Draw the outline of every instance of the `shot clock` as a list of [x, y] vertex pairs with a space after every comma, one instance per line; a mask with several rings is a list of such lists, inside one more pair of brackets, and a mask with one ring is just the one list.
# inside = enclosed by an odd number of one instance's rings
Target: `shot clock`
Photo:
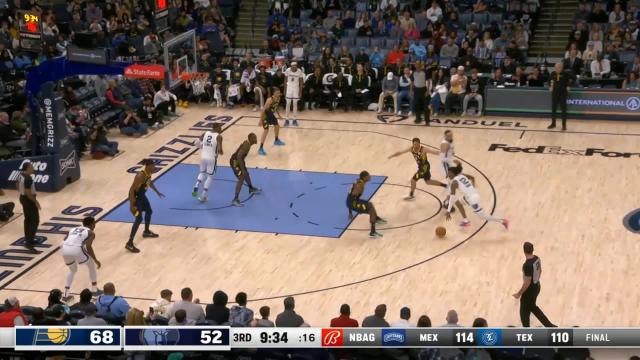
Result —
[[21, 10], [17, 10], [16, 13], [18, 24], [19, 37], [21, 46], [26, 49], [38, 50], [42, 48], [42, 22], [43, 20], [39, 12]]
[[271, 347], [278, 348], [314, 348], [321, 347], [321, 329], [317, 328], [231, 328], [232, 335], [231, 342], [234, 348], [267, 348]]

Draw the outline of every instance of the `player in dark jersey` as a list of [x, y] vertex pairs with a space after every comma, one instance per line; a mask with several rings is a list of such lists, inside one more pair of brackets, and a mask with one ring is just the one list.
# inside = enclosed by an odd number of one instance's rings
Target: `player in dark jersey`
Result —
[[142, 162], [143, 168], [135, 177], [133, 183], [130, 188], [128, 197], [129, 199], [131, 213], [136, 217], [132, 227], [129, 240], [126, 244], [125, 248], [131, 252], [136, 253], [141, 251], [135, 247], [133, 241], [139, 227], [142, 222], [142, 213], [145, 213], [145, 229], [143, 233], [143, 237], [148, 238], [156, 238], [160, 235], [152, 232], [149, 228], [151, 220], [152, 211], [150, 203], [145, 193], [149, 187], [161, 198], [165, 198], [164, 194], [160, 193], [153, 183], [151, 177], [155, 169], [155, 163], [150, 159], [144, 159]]
[[413, 200], [416, 186], [418, 180], [423, 179], [427, 184], [446, 188], [447, 185], [439, 181], [431, 179], [430, 164], [428, 160], [427, 154], [439, 155], [439, 152], [429, 149], [424, 146], [422, 146], [419, 138], [413, 138], [411, 147], [405, 150], [400, 151], [388, 157], [390, 159], [406, 153], [411, 153], [418, 165], [418, 169], [411, 180], [411, 190], [409, 195], [404, 200]]
[[361, 197], [364, 191], [365, 185], [371, 178], [367, 171], [362, 171], [356, 181], [352, 186], [347, 196], [346, 203], [349, 213], [349, 218], [351, 221], [354, 217], [353, 212], [360, 214], [369, 213], [371, 228], [369, 236], [373, 238], [378, 237], [382, 237], [382, 234], [378, 233], [375, 228], [375, 224], [384, 224], [387, 222], [376, 214], [377, 212], [374, 206], [370, 201], [362, 200]]
[[260, 123], [258, 124], [264, 128], [261, 137], [260, 147], [258, 151], [258, 155], [266, 155], [263, 146], [269, 130], [269, 126], [274, 126], [274, 130], [275, 138], [274, 145], [278, 146], [282, 146], [286, 144], [279, 139], [279, 133], [280, 127], [276, 116], [281, 117], [278, 109], [281, 97], [281, 93], [279, 89], [276, 88], [272, 89], [273, 94], [266, 102], [260, 118]]
[[520, 316], [523, 327], [530, 327], [530, 314], [532, 314], [546, 327], [556, 327], [546, 316], [540, 308], [536, 305], [537, 298], [540, 292], [540, 279], [542, 270], [540, 258], [533, 254], [534, 248], [533, 244], [529, 242], [524, 242], [523, 249], [526, 260], [522, 267], [523, 277], [523, 283], [519, 291], [512, 296], [520, 301]]
[[254, 133], [250, 133], [247, 140], [244, 141], [232, 155], [230, 159], [230, 165], [237, 179], [235, 192], [235, 196], [232, 202], [232, 206], [243, 206], [239, 199], [239, 195], [242, 187], [243, 182], [245, 182], [249, 188], [249, 194], [255, 194], [260, 193], [261, 189], [257, 188], [252, 185], [250, 177], [246, 167], [245, 160], [251, 146], [257, 143], [257, 137]]

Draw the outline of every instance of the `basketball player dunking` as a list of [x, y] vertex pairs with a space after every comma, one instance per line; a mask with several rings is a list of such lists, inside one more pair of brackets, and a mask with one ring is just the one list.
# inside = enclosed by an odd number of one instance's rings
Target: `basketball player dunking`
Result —
[[72, 228], [69, 232], [64, 241], [62, 247], [63, 260], [69, 269], [65, 281], [65, 288], [62, 300], [67, 303], [74, 298], [70, 293], [70, 288], [76, 273], [78, 265], [86, 264], [89, 270], [89, 275], [91, 283], [91, 291], [96, 296], [103, 294], [97, 287], [97, 271], [101, 266], [100, 260], [99, 262], [92, 247], [95, 236], [94, 230], [96, 223], [94, 217], [85, 217], [82, 222], [83, 226]]
[[371, 228], [369, 236], [373, 238], [378, 237], [382, 237], [382, 234], [376, 231], [375, 226], [377, 224], [385, 224], [386, 221], [377, 215], [377, 211], [371, 202], [360, 199], [364, 191], [366, 183], [370, 181], [371, 177], [367, 171], [362, 171], [356, 181], [352, 186], [347, 196], [346, 203], [349, 213], [349, 218], [351, 221], [354, 217], [353, 212], [360, 214], [369, 213]]
[[414, 138], [412, 141], [412, 146], [408, 149], [397, 152], [388, 157], [390, 159], [406, 153], [411, 153], [418, 165], [418, 170], [411, 179], [411, 188], [410, 193], [404, 200], [413, 200], [416, 186], [418, 180], [423, 179], [427, 184], [446, 188], [447, 185], [439, 181], [431, 179], [430, 164], [428, 160], [427, 154], [437, 155], [440, 153], [422, 146], [419, 138]]
[[304, 78], [303, 70], [298, 68], [297, 62], [292, 62], [290, 68], [285, 71], [285, 75], [287, 80], [285, 84], [286, 105], [285, 112], [285, 127], [289, 126], [290, 117], [289, 112], [290, 107], [292, 107], [293, 117], [291, 120], [293, 126], [298, 126], [298, 102], [303, 94]]
[[480, 198], [478, 191], [474, 188], [475, 180], [471, 175], [462, 174], [462, 167], [459, 161], [455, 161], [456, 166], [448, 168], [448, 177], [450, 180], [450, 192], [447, 209], [446, 217], [447, 221], [451, 219], [451, 213], [455, 203], [464, 220], [459, 225], [463, 227], [470, 226], [470, 222], [462, 205], [456, 198], [457, 189], [461, 191], [463, 195], [462, 198], [473, 210], [476, 215], [485, 220], [501, 223], [507, 230], [509, 225], [508, 219], [503, 219], [492, 216], [486, 213], [479, 202]]
[[213, 181], [213, 177], [216, 170], [218, 156], [223, 154], [222, 144], [221, 125], [220, 123], [214, 123], [212, 131], [205, 132], [201, 138], [197, 140], [194, 144], [201, 149], [200, 171], [193, 189], [192, 196], [197, 198], [201, 182], [206, 178], [201, 195], [198, 200], [201, 202], [207, 202], [207, 193]]
[[236, 151], [232, 155], [230, 159], [230, 165], [237, 179], [235, 191], [235, 196], [232, 202], [232, 206], [243, 206], [239, 199], [239, 195], [242, 187], [243, 182], [245, 182], [249, 188], [249, 194], [257, 194], [261, 192], [261, 189], [257, 188], [252, 185], [250, 177], [246, 167], [245, 160], [251, 146], [257, 143], [257, 138], [254, 133], [250, 133], [247, 140], [243, 141]]
[[148, 238], [156, 238], [160, 235], [152, 232], [149, 228], [151, 220], [152, 211], [150, 203], [145, 193], [149, 187], [156, 192], [161, 199], [165, 195], [159, 192], [153, 183], [151, 177], [155, 169], [155, 163], [149, 159], [144, 159], [142, 162], [143, 167], [141, 171], [137, 173], [129, 191], [130, 212], [135, 216], [135, 220], [132, 226], [130, 237], [125, 247], [128, 251], [135, 253], [140, 253], [139, 249], [135, 247], [133, 241], [139, 227], [142, 222], [142, 213], [145, 213], [145, 229], [143, 233], [143, 237]]
[[280, 127], [276, 116], [281, 117], [278, 109], [281, 97], [281, 93], [279, 89], [275, 88], [273, 90], [273, 95], [266, 100], [265, 106], [262, 112], [259, 125], [263, 126], [263, 132], [261, 138], [260, 147], [258, 151], [258, 155], [267, 155], [263, 147], [269, 130], [269, 126], [273, 126], [275, 137], [274, 145], [279, 146], [285, 145], [285, 143], [279, 139], [279, 133]]

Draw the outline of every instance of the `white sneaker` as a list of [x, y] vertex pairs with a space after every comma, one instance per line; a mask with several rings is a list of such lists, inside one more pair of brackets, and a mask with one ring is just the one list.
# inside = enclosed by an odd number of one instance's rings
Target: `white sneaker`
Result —
[[409, 117], [413, 115], [414, 114], [410, 111], [408, 114]]
[[398, 115], [402, 115], [402, 111], [398, 111], [397, 114]]
[[202, 203], [207, 202], [207, 200], [208, 200], [206, 195], [204, 195], [198, 198], [198, 200]]

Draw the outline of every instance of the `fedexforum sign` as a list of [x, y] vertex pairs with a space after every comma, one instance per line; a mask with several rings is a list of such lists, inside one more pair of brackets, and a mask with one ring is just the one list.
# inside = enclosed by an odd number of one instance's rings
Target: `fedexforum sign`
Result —
[[604, 157], [623, 158], [640, 157], [640, 153], [610, 151], [605, 149], [595, 148], [589, 148], [577, 150], [571, 149], [566, 149], [559, 146], [547, 146], [543, 145], [541, 146], [524, 148], [520, 147], [510, 146], [506, 144], [491, 144], [488, 149], [488, 151], [495, 151], [500, 149], [506, 152], [517, 153], [544, 154], [563, 155], [586, 156], [593, 156], [598, 155]]

